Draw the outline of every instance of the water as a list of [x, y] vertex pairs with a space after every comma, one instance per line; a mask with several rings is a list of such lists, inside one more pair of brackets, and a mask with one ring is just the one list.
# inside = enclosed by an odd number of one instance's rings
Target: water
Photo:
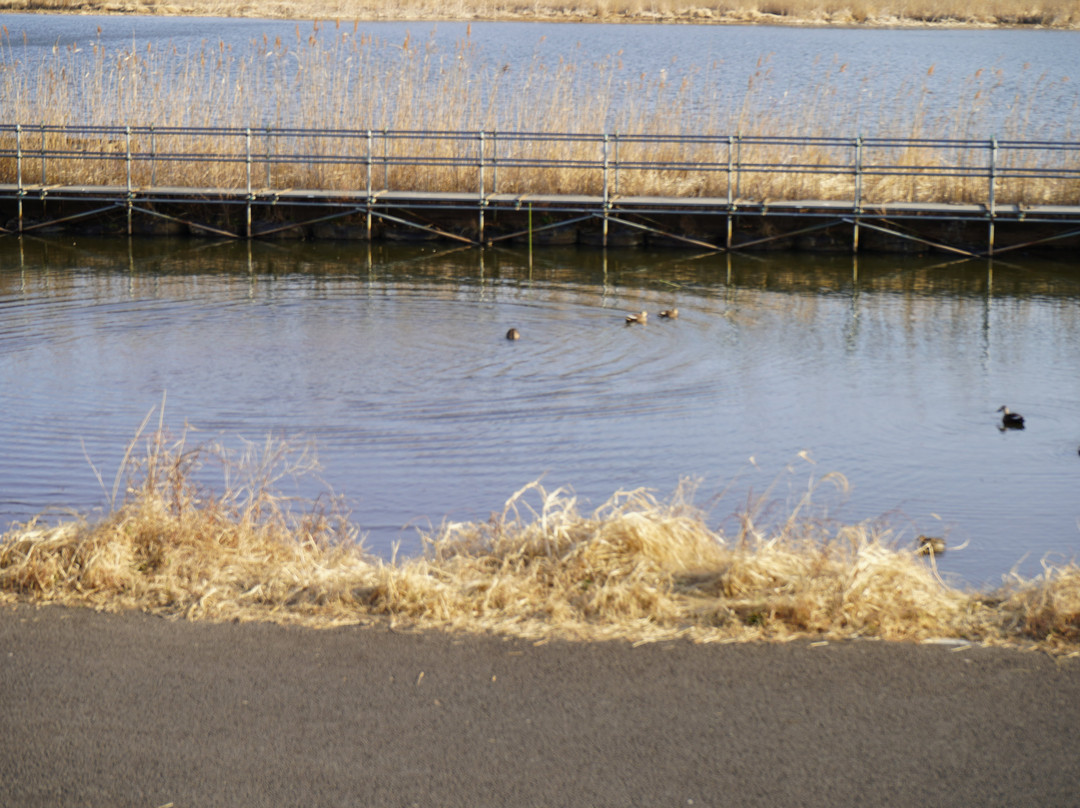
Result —
[[[418, 549], [415, 527], [485, 517], [519, 487], [541, 477], [545, 487], [572, 486], [587, 509], [621, 488], [647, 486], [666, 496], [684, 476], [701, 479], [699, 502], [720, 498], [711, 517], [719, 524], [766, 490], [779, 515], [817, 476], [842, 471], [854, 487], [847, 498], [820, 492], [832, 515], [848, 521], [883, 518], [905, 542], [924, 532], [950, 537], [942, 569], [972, 583], [994, 582], [1020, 559], [1029, 574], [1047, 552], [1073, 558], [1080, 534], [1079, 281], [1074, 264], [935, 264], [912, 258], [733, 257], [545, 251], [529, 263], [521, 253], [330, 245], [231, 245], [160, 241], [98, 241], [79, 239], [0, 243], [0, 526], [49, 508], [102, 509], [126, 446], [145, 415], [167, 395], [166, 422], [175, 434], [192, 425], [192, 439], [315, 441], [323, 465], [322, 482], [304, 484], [302, 494], [329, 488], [346, 496], [373, 550]], [[423, 41], [448, 58], [467, 39], [479, 74], [515, 76], [540, 64], [599, 65], [627, 77], [693, 82], [692, 106], [722, 97], [736, 104], [751, 83], [774, 108], [800, 101], [853, 109], [866, 136], [904, 100], [922, 104], [928, 118], [953, 116], [960, 106], [973, 116], [972, 136], [990, 136], [1021, 112], [1039, 137], [1075, 137], [1080, 117], [1074, 85], [1080, 63], [1080, 33], [1027, 30], [844, 30], [807, 28], [486, 23], [364, 23], [355, 29], [389, 43]], [[55, 51], [76, 65], [99, 44], [115, 54], [156, 51], [254, 53], [264, 38], [329, 42], [353, 26], [257, 20], [1, 14], [0, 70], [31, 71]], [[1029, 417], [1024, 432], [998, 432], [996, 409], [1005, 403]], [[645, 308], [655, 314], [646, 328], [625, 328], [621, 315]], [[659, 321], [654, 312], [675, 305], [683, 312], [678, 322]], [[512, 344], [502, 337], [511, 325], [524, 335]]]
[[[476, 75], [497, 76], [503, 93], [540, 65], [551, 69], [565, 61], [587, 70], [599, 64], [616, 70], [614, 115], [620, 103], [642, 103], [639, 95], [629, 100], [619, 94], [625, 82], [662, 78], [675, 87], [686, 77], [692, 86], [686, 109], [738, 109], [750, 84], [759, 110], [771, 112], [794, 105], [821, 104], [845, 112], [845, 125], [860, 130], [836, 135], [896, 135], [898, 105], [921, 106], [927, 119], [954, 122], [958, 114], [971, 117], [970, 137], [1000, 136], [1019, 119], [1025, 119], [1028, 137], [1071, 138], [1080, 130], [1080, 108], [1074, 86], [1080, 72], [1080, 32], [1027, 30], [863, 30], [761, 26], [633, 25], [531, 23], [393, 23], [356, 23], [355, 36], [366, 34], [391, 45], [385, 52], [390, 59], [407, 39], [434, 49], [449, 64], [457, 57], [456, 45], [469, 41]], [[90, 59], [95, 41], [114, 54], [163, 52], [216, 54], [221, 46], [236, 56], [255, 55], [264, 40], [292, 46], [314, 37], [333, 53], [332, 43], [343, 33], [353, 36], [353, 24], [202, 18], [0, 14], [0, 24], [6, 31], [0, 51], [0, 65], [34, 72], [42, 58], [67, 51], [73, 60]], [[310, 111], [311, 98], [298, 99], [296, 108]], [[269, 99], [268, 115], [279, 99]]]
[[[405, 552], [418, 551], [417, 530], [448, 520], [484, 519], [521, 486], [539, 478], [547, 489], [570, 486], [587, 512], [620, 488], [649, 487], [665, 498], [684, 476], [699, 480], [698, 504], [711, 505], [711, 522], [728, 525], [747, 500], [766, 494], [780, 516], [813, 480], [835, 470], [847, 476], [852, 488], [846, 497], [826, 488], [814, 496], [831, 517], [850, 522], [881, 519], [908, 543], [919, 533], [944, 534], [954, 548], [942, 558], [942, 569], [972, 583], [995, 582], [1018, 561], [1029, 575], [1048, 552], [1072, 559], [1080, 545], [1080, 278], [1073, 264], [938, 264], [924, 259], [777, 255], [751, 257], [556, 249], [527, 253], [325, 243], [285, 245], [79, 239], [0, 241], [0, 525], [52, 508], [103, 509], [126, 446], [144, 416], [166, 398], [165, 424], [176, 435], [190, 424], [189, 441], [261, 442], [269, 435], [316, 447], [324, 469], [300, 493], [332, 490], [346, 497], [371, 549], [387, 556], [397, 541]], [[1005, 403], [1029, 418], [1024, 432], [1000, 432], [996, 409]], [[623, 325], [623, 313], [645, 309], [653, 314], [645, 327]], [[679, 320], [660, 320], [656, 311], [676, 306]], [[511, 325], [523, 334], [518, 342], [504, 339]]]

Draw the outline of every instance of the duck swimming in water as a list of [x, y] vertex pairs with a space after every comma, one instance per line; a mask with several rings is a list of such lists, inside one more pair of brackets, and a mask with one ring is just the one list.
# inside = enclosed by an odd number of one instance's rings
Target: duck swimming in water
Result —
[[510, 328], [506, 334], [506, 340], [517, 340], [521, 337], [519, 331], [515, 328]]
[[1024, 429], [1024, 417], [1018, 413], [1010, 411], [1008, 407], [1004, 405], [997, 410], [1003, 413], [1002, 420], [1002, 428], [1019, 429]]
[[663, 310], [659, 312], [660, 317], [664, 318], [673, 319], [678, 318], [679, 314], [678, 309], [674, 309]]
[[646, 324], [647, 320], [647, 312], [643, 311], [636, 314], [630, 314], [626, 315], [626, 324]]

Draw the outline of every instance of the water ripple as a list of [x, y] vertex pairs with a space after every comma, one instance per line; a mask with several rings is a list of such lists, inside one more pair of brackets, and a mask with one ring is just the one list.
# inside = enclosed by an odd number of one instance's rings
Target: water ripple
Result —
[[[678, 284], [655, 283], [642, 256], [597, 275], [586, 252], [535, 280], [508, 262], [493, 281], [463, 254], [459, 264], [389, 261], [366, 272], [341, 272], [334, 259], [306, 274], [240, 270], [250, 258], [227, 252], [175, 257], [168, 273], [76, 267], [58, 271], [48, 263], [0, 278], [0, 523], [53, 507], [100, 508], [106, 503], [134, 430], [167, 390], [166, 423], [175, 435], [192, 424], [191, 440], [260, 441], [268, 434], [318, 445], [324, 485], [347, 496], [374, 549], [387, 550], [399, 539], [415, 550], [414, 531], [401, 527], [485, 516], [526, 481], [572, 486], [586, 503], [598, 504], [616, 489], [646, 485], [666, 494], [684, 475], [706, 479], [706, 494], [740, 480], [732, 511], [760, 491], [798, 498], [811, 475], [841, 470], [855, 486], [839, 515], [856, 520], [890, 514], [898, 534], [937, 531], [971, 539], [971, 550], [942, 558], [943, 567], [976, 581], [1000, 573], [1025, 553], [1076, 551], [1080, 384], [1072, 352], [1080, 340], [1080, 290], [1050, 270], [1041, 294], [985, 299], [960, 273], [943, 293], [889, 285], [896, 263], [859, 260], [865, 288], [856, 296], [839, 276], [790, 287], [770, 280], [732, 282], [709, 266], [678, 269]], [[1023, 433], [999, 433], [995, 409], [1005, 402], [1029, 416]], [[797, 461], [791, 487], [774, 482], [804, 449], [816, 466]], [[626, 326], [624, 314], [644, 309], [653, 315], [646, 326]], [[656, 311], [678, 306], [680, 319], [661, 320]], [[1038, 286], [1041, 276], [1029, 267], [1022, 282]], [[995, 267], [996, 284], [1009, 283], [1007, 271]], [[758, 263], [736, 268], [749, 280]], [[519, 341], [504, 338], [510, 326], [522, 332]], [[780, 256], [769, 271], [787, 271]], [[104, 245], [94, 260], [109, 260]]]

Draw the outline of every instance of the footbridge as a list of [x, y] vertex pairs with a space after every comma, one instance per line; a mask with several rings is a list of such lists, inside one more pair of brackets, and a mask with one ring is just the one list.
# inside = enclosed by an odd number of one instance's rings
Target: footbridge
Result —
[[441, 239], [470, 244], [575, 242], [607, 247], [647, 244], [721, 251], [776, 249], [939, 251], [968, 256], [991, 256], [1036, 249], [1080, 250], [1080, 142], [742, 135], [686, 135], [464, 131], [398, 131], [1, 124], [0, 129], [0, 236], [66, 231], [122, 233], [206, 234], [229, 238]]

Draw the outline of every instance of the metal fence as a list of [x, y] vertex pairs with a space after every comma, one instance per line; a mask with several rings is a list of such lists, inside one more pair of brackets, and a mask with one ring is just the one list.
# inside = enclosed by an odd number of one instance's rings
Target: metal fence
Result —
[[839, 137], [798, 137], [751, 135], [666, 135], [468, 131], [379, 131], [129, 126], [67, 126], [0, 124], [0, 181], [19, 190], [52, 186], [121, 185], [130, 189], [162, 186], [215, 187], [246, 191], [292, 187], [365, 192], [399, 190], [487, 194], [510, 193], [589, 193], [606, 198], [628, 194], [668, 196], [720, 196], [728, 203], [817, 191], [809, 198], [850, 200], [855, 209], [867, 202], [926, 201], [977, 201], [992, 207], [1004, 194], [1010, 203], [1080, 203], [1080, 142]]
[[[561, 228], [586, 219], [600, 219], [605, 246], [610, 222], [622, 213], [624, 226], [649, 231], [654, 226], [639, 217], [685, 210], [728, 217], [723, 238], [707, 242], [672, 233], [676, 239], [717, 249], [734, 249], [733, 222], [740, 217], [763, 215], [820, 218], [797, 233], [850, 224], [856, 250], [860, 226], [945, 249], [954, 249], [895, 228], [884, 217], [986, 221], [986, 254], [994, 254], [996, 221], [1080, 225], [1080, 142], [983, 139], [585, 133], [99, 126], [0, 124], [0, 200], [17, 200], [18, 232], [125, 208], [130, 234], [133, 212], [164, 218], [176, 218], [155, 206], [204, 200], [246, 208], [246, 230], [239, 233], [184, 219], [186, 224], [225, 235], [253, 237], [252, 210], [260, 206], [324, 207], [318, 218], [283, 223], [278, 231], [357, 213], [365, 214], [370, 238], [373, 217], [470, 243], [493, 241], [485, 232], [485, 211], [535, 205], [580, 217], [550, 224]], [[456, 234], [399, 217], [394, 207], [413, 210], [447, 206], [476, 211], [476, 236]], [[102, 206], [27, 225], [22, 214], [24, 202], [37, 200], [42, 207], [53, 200], [98, 203]], [[1070, 230], [1039, 237], [1042, 242], [1073, 237]], [[746, 247], [783, 237], [769, 235], [741, 244]]]

